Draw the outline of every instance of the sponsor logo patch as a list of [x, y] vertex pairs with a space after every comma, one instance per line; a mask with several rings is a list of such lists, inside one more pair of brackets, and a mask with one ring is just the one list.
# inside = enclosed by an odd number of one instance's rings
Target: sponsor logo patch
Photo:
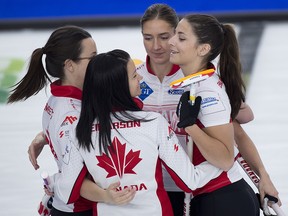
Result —
[[140, 93], [139, 98], [143, 101], [150, 95], [154, 92], [149, 86], [146, 82], [142, 82], [141, 84], [140, 82], [141, 94]]
[[169, 95], [182, 95], [184, 93], [184, 89], [169, 89], [168, 92]]
[[66, 116], [66, 117], [63, 122], [62, 121], [61, 127], [69, 124], [73, 124], [77, 119], [77, 117], [75, 116]]
[[201, 105], [201, 112], [205, 115], [220, 112], [225, 110], [225, 106], [224, 105], [220, 99], [218, 93], [212, 92], [206, 91], [208, 92], [202, 92], [201, 94], [202, 98]]

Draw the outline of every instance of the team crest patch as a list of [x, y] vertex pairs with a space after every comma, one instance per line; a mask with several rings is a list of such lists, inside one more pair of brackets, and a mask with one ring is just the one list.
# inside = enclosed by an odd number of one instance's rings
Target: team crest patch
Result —
[[154, 92], [148, 85], [146, 82], [142, 82], [140, 85], [141, 91], [141, 95], [140, 93], [139, 98], [143, 101], [150, 95]]
[[135, 174], [137, 173], [133, 170], [139, 163], [142, 159], [141, 157], [140, 159], [140, 150], [134, 151], [131, 149], [126, 151], [126, 143], [122, 143], [117, 139], [119, 138], [115, 137], [112, 142], [113, 148], [110, 145], [108, 148], [110, 155], [106, 155], [106, 153], [104, 153], [100, 156], [96, 156], [96, 157], [99, 162], [97, 165], [105, 170], [106, 170], [107, 174], [106, 178], [109, 178], [114, 176], [118, 176], [122, 178], [124, 174]]

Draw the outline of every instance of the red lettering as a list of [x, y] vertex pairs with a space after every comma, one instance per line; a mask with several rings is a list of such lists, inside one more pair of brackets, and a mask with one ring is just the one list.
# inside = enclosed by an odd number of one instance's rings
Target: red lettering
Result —
[[134, 127], [140, 127], [141, 126], [140, 123], [141, 125], [140, 121], [134, 121]]
[[177, 152], [179, 150], [179, 146], [175, 144], [174, 145], [174, 150]]
[[127, 123], [123, 122], [119, 122], [120, 125], [119, 128], [125, 128], [127, 126], [125, 124]]
[[245, 169], [250, 166], [247, 164], [243, 164], [243, 166]]
[[145, 184], [143, 183], [141, 183], [139, 187], [140, 192], [142, 190], [147, 190], [147, 188]]
[[128, 123], [127, 121], [127, 128], [129, 128], [133, 127], [133, 122], [129, 121]]
[[139, 121], [128, 121], [126, 122], [116, 122], [112, 123], [112, 124], [111, 128], [113, 129], [128, 128], [139, 127], [141, 126], [141, 122]]
[[132, 185], [129, 187], [134, 188], [135, 188], [136, 191], [138, 191], [138, 186], [136, 185]]
[[138, 184], [140, 185], [132, 185], [128, 186], [130, 185], [126, 186], [128, 185], [121, 187], [121, 186], [116, 189], [116, 191], [120, 191], [128, 187], [135, 188], [136, 191], [147, 190], [147, 188], [145, 184], [143, 183]]
[[112, 127], [113, 129], [117, 128], [118, 130], [119, 126], [119, 122], [116, 122], [112, 124]]
[[50, 115], [50, 117], [53, 113], [53, 109], [47, 104], [49, 103], [46, 103], [44, 110], [45, 111], [49, 114], [47, 115]]
[[92, 132], [95, 131], [99, 131], [100, 125], [98, 124], [92, 124]]

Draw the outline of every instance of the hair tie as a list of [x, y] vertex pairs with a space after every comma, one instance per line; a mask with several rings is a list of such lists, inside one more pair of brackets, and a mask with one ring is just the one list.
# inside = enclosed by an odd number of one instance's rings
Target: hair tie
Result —
[[226, 34], [226, 30], [224, 24], [220, 24], [220, 26], [224, 35]]
[[45, 47], [40, 48], [42, 49], [42, 53], [45, 54], [46, 54], [46, 50]]

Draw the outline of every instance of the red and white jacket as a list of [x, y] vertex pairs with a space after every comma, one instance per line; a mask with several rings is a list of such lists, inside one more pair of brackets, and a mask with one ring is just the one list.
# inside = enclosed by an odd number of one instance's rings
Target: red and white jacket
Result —
[[[158, 78], [153, 71], [149, 66], [150, 59], [148, 55], [145, 62], [136, 66], [137, 73], [141, 75], [143, 78], [140, 82], [141, 91], [141, 95], [139, 97], [143, 103], [143, 110], [148, 111], [153, 111], [162, 114], [165, 119], [171, 124], [175, 115], [178, 103], [181, 96], [184, 92], [183, 88], [176, 89], [170, 88], [169, 84], [173, 81], [184, 77], [182, 71], [178, 65], [174, 65], [169, 73], [164, 77], [162, 83]], [[175, 183], [171, 177], [164, 168], [163, 171], [164, 186], [167, 191], [182, 191]], [[187, 135], [185, 131], [174, 126], [174, 130], [183, 148], [186, 150]]]
[[[198, 117], [197, 124], [200, 128], [209, 127], [230, 123], [231, 119], [231, 109], [230, 102], [223, 83], [216, 72], [211, 77], [195, 85], [196, 89], [196, 97], [201, 95], [202, 99], [200, 110]], [[242, 178], [237, 161], [235, 161], [231, 169], [226, 172], [222, 171], [221, 175], [213, 179], [206, 185], [192, 192], [195, 197], [196, 196], [203, 193], [208, 193], [225, 186], [235, 182]], [[207, 162], [206, 160], [200, 152], [196, 144], [193, 144], [193, 150], [192, 161], [194, 165], [199, 165]], [[237, 148], [234, 146], [234, 155], [236, 156], [238, 152]], [[213, 167], [217, 170], [219, 168]]]
[[[85, 163], [96, 184], [102, 188], [106, 188], [113, 182], [120, 181], [119, 191], [126, 187], [134, 187], [137, 191], [135, 197], [130, 203], [120, 206], [111, 205], [104, 203], [97, 203], [96, 210], [98, 216], [107, 215], [124, 215], [128, 216], [141, 215], [155, 215], [168, 216], [173, 214], [167, 193], [164, 188], [162, 174], [162, 163], [166, 169], [178, 186], [184, 191], [189, 192], [203, 186], [211, 180], [211, 176], [216, 177], [221, 173], [221, 170], [214, 169], [208, 162], [201, 163], [201, 166], [193, 166], [184, 150], [179, 143], [174, 131], [163, 116], [160, 113], [141, 111], [130, 113], [139, 118], [149, 119], [151, 121], [132, 121], [127, 119], [121, 122], [112, 116], [111, 135], [113, 150], [110, 146], [108, 154], [100, 152], [99, 141], [99, 125], [95, 121], [92, 127], [92, 140], [94, 148], [90, 148], [90, 152], [82, 148], [80, 148], [78, 153], [82, 156], [83, 160], [78, 162], [81, 164]], [[76, 182], [79, 175], [74, 169], [64, 178]], [[72, 152], [69, 158], [80, 158]], [[58, 187], [64, 187], [63, 183]], [[69, 191], [65, 197], [69, 197]], [[121, 112], [116, 114], [121, 116]], [[74, 148], [78, 148], [76, 144]]]
[[[63, 168], [63, 164], [68, 165], [72, 165], [71, 168], [73, 168], [78, 175], [77, 181], [73, 183], [73, 193], [70, 193], [67, 198], [62, 196], [67, 194], [57, 189], [57, 183], [54, 189], [53, 207], [61, 211], [68, 212], [77, 212], [91, 209], [95, 204], [81, 197], [80, 196], [80, 188], [83, 180], [87, 173], [87, 170], [83, 163], [81, 164], [77, 164], [77, 167], [73, 165], [74, 159], [70, 157], [74, 148], [72, 148], [73, 139], [70, 143], [70, 139], [63, 139], [63, 137], [70, 137], [69, 132], [74, 131], [80, 114], [82, 93], [81, 90], [72, 86], [61, 86], [58, 80], [51, 84], [51, 91], [52, 95], [49, 99], [45, 106], [42, 119], [43, 130], [50, 147], [52, 153], [57, 164], [58, 169], [60, 174], [67, 172]], [[60, 175], [54, 175], [54, 180], [57, 182]], [[71, 129], [68, 131], [63, 129], [64, 126]], [[71, 191], [71, 189], [67, 184], [67, 190]], [[65, 190], [65, 185], [63, 186], [60, 190]], [[64, 180], [62, 184], [65, 184]]]
[[[121, 181], [118, 190], [129, 186], [135, 187], [137, 191], [135, 197], [129, 204], [121, 206], [110, 205], [103, 203], [97, 203], [96, 208], [97, 215], [157, 215], [168, 216], [173, 214], [170, 202], [167, 194], [164, 188], [162, 174], [162, 163], [178, 186], [184, 191], [189, 192], [203, 186], [214, 177], [220, 174], [222, 170], [211, 169], [211, 165], [206, 161], [199, 166], [193, 166], [184, 150], [179, 143], [174, 131], [163, 116], [158, 113], [141, 111], [132, 113], [141, 118], [151, 119], [151, 121], [144, 122], [134, 121], [120, 122], [116, 119], [112, 117], [112, 136], [114, 151], [109, 151], [108, 155], [99, 151], [98, 134], [98, 126], [97, 122], [93, 125], [92, 132], [92, 139], [94, 147], [90, 152], [79, 147], [75, 135], [75, 129], [78, 120], [81, 100], [75, 99], [74, 95], [64, 91], [67, 87], [56, 87], [57, 91], [53, 92], [54, 86], [52, 86], [52, 95], [49, 100], [45, 109], [43, 120], [43, 127], [49, 140], [50, 145], [58, 162], [61, 173], [55, 174], [54, 179], [54, 188], [55, 200], [54, 207], [62, 211], [70, 207], [72, 211], [84, 206], [78, 205], [79, 189], [86, 173], [85, 164], [94, 181], [102, 188], [106, 188], [112, 183], [116, 181]], [[56, 108], [63, 111], [56, 112]], [[69, 205], [64, 205], [67, 203], [72, 203]]]

